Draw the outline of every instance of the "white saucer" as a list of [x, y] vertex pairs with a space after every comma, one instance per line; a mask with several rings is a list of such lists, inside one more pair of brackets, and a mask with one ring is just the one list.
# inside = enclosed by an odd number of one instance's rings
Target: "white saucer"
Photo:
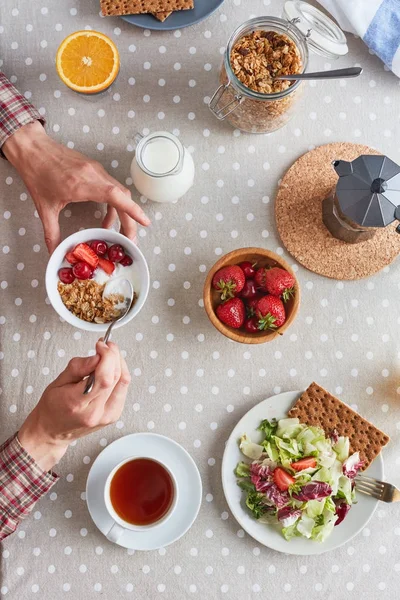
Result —
[[152, 530], [147, 530], [142, 532], [126, 530], [116, 544], [126, 548], [144, 551], [155, 550], [173, 543], [183, 536], [190, 529], [196, 518], [200, 508], [202, 496], [202, 483], [197, 466], [186, 450], [176, 442], [164, 436], [151, 433], [139, 433], [125, 436], [117, 440], [108, 446], [102, 451], [93, 464], [88, 476], [86, 489], [87, 505], [91, 516], [98, 529], [105, 535], [112, 525], [113, 521], [106, 509], [104, 498], [104, 487], [108, 476], [112, 469], [121, 461], [132, 456], [144, 456], [156, 459], [161, 459], [173, 473], [177, 481], [179, 492], [178, 501], [173, 515], [163, 524]]

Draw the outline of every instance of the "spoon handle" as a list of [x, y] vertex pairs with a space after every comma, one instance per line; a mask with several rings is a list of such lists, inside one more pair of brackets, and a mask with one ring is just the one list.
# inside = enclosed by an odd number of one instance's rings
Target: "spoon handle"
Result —
[[295, 81], [298, 80], [321, 79], [329, 79], [344, 78], [357, 77], [362, 73], [363, 69], [360, 67], [353, 67], [349, 68], [345, 68], [341, 69], [310, 73], [305, 73], [290, 75], [285, 75], [274, 77], [274, 79], [281, 80], [291, 80]]
[[[95, 374], [96, 373], [92, 372], [87, 379], [86, 382], [85, 388], [83, 392], [83, 396], [88, 394], [92, 391], [95, 381]], [[106, 333], [104, 337], [104, 343], [106, 344], [110, 338], [113, 326], [115, 324], [114, 320], [109, 326]]]

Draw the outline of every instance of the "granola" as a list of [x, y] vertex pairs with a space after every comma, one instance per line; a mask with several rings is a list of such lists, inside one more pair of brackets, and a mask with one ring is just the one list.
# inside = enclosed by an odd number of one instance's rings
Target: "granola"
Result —
[[238, 40], [231, 51], [230, 61], [234, 74], [248, 88], [259, 93], [269, 94], [283, 91], [289, 88], [293, 82], [272, 79], [277, 76], [301, 73], [302, 67], [301, 56], [296, 44], [288, 36], [272, 31], [256, 30]]
[[[291, 90], [293, 82], [276, 80], [271, 79], [276, 75], [283, 74], [294, 74], [302, 71], [303, 64], [300, 52], [295, 42], [286, 35], [270, 31], [257, 30], [241, 37], [234, 45], [230, 55], [230, 64], [233, 71], [239, 81], [251, 90], [265, 95], [264, 99], [257, 99], [246, 96], [236, 88], [234, 82], [229, 85], [230, 79], [223, 64], [220, 76], [220, 83], [226, 86], [224, 93], [217, 108], [221, 108], [221, 104], [234, 107], [226, 118], [233, 126], [243, 131], [251, 133], [270, 133], [284, 126], [290, 119], [297, 101], [301, 97], [303, 89], [303, 82]], [[269, 95], [281, 92], [287, 91], [283, 97], [279, 98]]]
[[90, 280], [76, 280], [70, 284], [64, 284], [59, 281], [57, 286], [62, 300], [67, 309], [79, 318], [89, 322], [98, 323], [104, 323], [109, 322], [120, 316], [124, 307], [120, 307], [121, 303], [125, 304], [125, 299], [123, 295], [119, 294], [111, 294], [103, 299], [103, 293], [105, 285], [89, 279]]

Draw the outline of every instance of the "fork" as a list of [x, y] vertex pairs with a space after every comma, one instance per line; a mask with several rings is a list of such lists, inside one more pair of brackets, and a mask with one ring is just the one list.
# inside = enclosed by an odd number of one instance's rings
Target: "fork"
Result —
[[364, 475], [358, 474], [355, 479], [356, 490], [360, 492], [371, 496], [379, 500], [390, 503], [400, 501], [400, 490], [393, 485]]

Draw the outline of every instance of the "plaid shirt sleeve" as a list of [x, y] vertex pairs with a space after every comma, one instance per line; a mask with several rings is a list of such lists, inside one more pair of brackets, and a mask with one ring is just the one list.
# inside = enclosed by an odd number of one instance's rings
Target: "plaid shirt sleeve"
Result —
[[15, 531], [20, 521], [29, 514], [38, 500], [47, 493], [58, 479], [58, 476], [51, 472], [44, 472], [21, 445], [16, 434], [0, 447], [0, 541]]
[[6, 140], [16, 132], [22, 126], [38, 120], [44, 125], [45, 121], [34, 106], [21, 94], [17, 90], [0, 70], [0, 156], [5, 157], [1, 149]]

